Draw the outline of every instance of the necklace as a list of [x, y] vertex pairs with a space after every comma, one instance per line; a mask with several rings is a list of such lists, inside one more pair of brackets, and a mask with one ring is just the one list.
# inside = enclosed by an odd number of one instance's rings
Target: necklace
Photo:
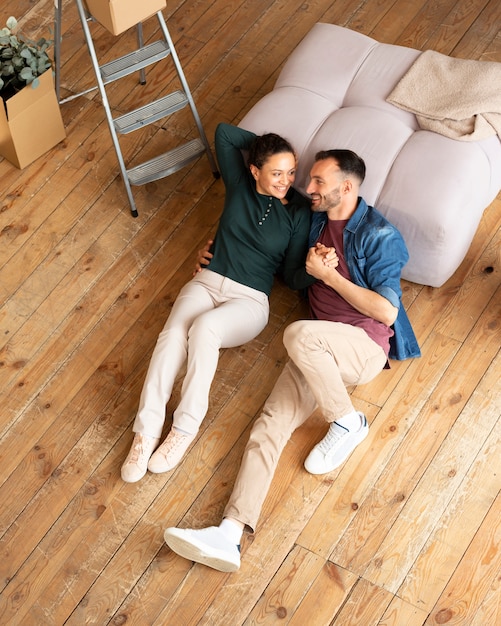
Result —
[[272, 198], [270, 195], [269, 199], [268, 206], [266, 211], [259, 221], [258, 220], [258, 225], [261, 226], [270, 212], [272, 207]]

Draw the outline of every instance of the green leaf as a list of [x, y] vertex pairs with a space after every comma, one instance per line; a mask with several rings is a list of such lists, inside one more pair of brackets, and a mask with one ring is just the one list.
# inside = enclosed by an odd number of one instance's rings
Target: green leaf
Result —
[[9, 48], [4, 48], [6, 49], [2, 49], [0, 53], [0, 59], [2, 59], [9, 60], [13, 58], [15, 53], [14, 52], [13, 50]]
[[6, 76], [11, 76], [15, 74], [15, 69], [13, 64], [11, 63], [4, 63], [6, 64], [2, 64], [2, 68], [1, 75]]
[[21, 70], [19, 74], [19, 77], [27, 82], [31, 82], [32, 79], [33, 81], [34, 76], [31, 68], [26, 67]]
[[10, 89], [12, 86], [16, 89], [22, 89], [25, 84], [31, 84], [36, 87], [38, 83], [37, 77], [52, 67], [52, 63], [46, 51], [53, 42], [42, 37], [37, 41], [30, 39], [18, 30], [18, 22], [14, 17], [10, 17], [5, 28], [0, 29], [0, 76], [4, 77], [0, 86], [0, 90]]
[[20, 53], [20, 55], [24, 58], [28, 60], [31, 60], [33, 57], [34, 56], [32, 52], [29, 48], [23, 48]]
[[22, 57], [18, 56], [14, 56], [12, 59], [12, 66], [18, 71], [20, 71], [26, 65]]
[[17, 28], [18, 23], [15, 17], [12, 16], [7, 19], [6, 26], [11, 30], [13, 30]]

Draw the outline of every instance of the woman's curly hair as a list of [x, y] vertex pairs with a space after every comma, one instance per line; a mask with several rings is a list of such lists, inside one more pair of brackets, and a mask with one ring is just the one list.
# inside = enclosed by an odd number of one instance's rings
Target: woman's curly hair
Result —
[[250, 147], [248, 158], [249, 165], [255, 165], [259, 170], [270, 157], [276, 154], [287, 153], [292, 153], [295, 157], [295, 152], [291, 145], [287, 140], [276, 134], [272, 133], [268, 133], [256, 137]]

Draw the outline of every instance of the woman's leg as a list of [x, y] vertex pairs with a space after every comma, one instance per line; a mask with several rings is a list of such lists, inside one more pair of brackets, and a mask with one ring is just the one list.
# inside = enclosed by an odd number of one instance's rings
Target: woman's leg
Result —
[[173, 421], [175, 428], [189, 434], [195, 435], [207, 411], [210, 388], [217, 368], [220, 349], [243, 345], [257, 336], [267, 325], [269, 314], [269, 302], [265, 294], [239, 284], [225, 278], [221, 288], [221, 297], [224, 301], [215, 308], [198, 316], [191, 326], [188, 333], [188, 354], [187, 369], [182, 388], [181, 400], [174, 414]]
[[173, 416], [173, 427], [162, 444], [151, 457], [148, 463], [148, 469], [155, 473], [170, 471], [180, 462], [196, 435], [207, 410], [210, 387], [217, 367], [220, 348], [239, 346], [254, 338], [265, 326], [268, 320], [269, 308], [268, 299], [265, 294], [244, 286], [224, 277], [220, 276], [217, 280], [217, 300], [215, 308], [201, 314], [193, 322], [188, 332], [187, 349], [187, 369], [183, 383], [180, 402]]
[[133, 430], [154, 438], [160, 438], [165, 418], [166, 405], [170, 397], [175, 380], [181, 368], [186, 360], [188, 348], [188, 334], [193, 321], [200, 315], [212, 309], [215, 305], [211, 286], [201, 279], [205, 272], [182, 287], [164, 327], [159, 336], [149, 364], [140, 399], [138, 411], [134, 424]]

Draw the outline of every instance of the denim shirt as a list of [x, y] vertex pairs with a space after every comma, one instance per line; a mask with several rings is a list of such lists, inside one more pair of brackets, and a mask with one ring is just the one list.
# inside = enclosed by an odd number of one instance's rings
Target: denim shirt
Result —
[[[412, 327], [401, 301], [401, 271], [408, 259], [408, 252], [404, 241], [399, 231], [379, 212], [359, 197], [357, 208], [345, 227], [343, 236], [345, 260], [348, 266], [351, 278], [355, 284], [379, 293], [398, 309], [397, 317], [392, 327], [395, 333], [390, 339], [389, 358], [400, 360], [420, 356], [420, 350]], [[309, 245], [314, 246], [328, 219], [325, 212], [312, 214]]]

